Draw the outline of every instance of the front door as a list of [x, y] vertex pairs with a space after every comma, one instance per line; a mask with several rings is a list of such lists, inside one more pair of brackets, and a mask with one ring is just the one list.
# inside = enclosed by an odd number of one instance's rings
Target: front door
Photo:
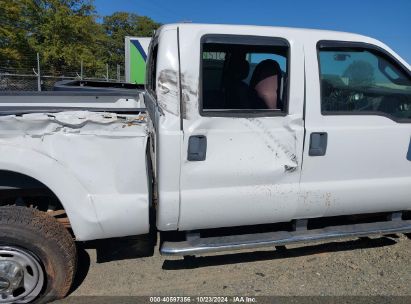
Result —
[[[181, 197], [179, 229], [188, 230], [269, 223], [287, 220], [295, 213], [301, 168], [302, 148], [304, 134], [303, 117], [304, 82], [303, 75], [303, 49], [295, 42], [290, 50], [289, 41], [279, 38], [236, 35], [202, 35], [199, 53], [201, 62], [199, 70], [199, 93], [184, 97], [183, 101], [192, 103], [184, 105], [183, 118], [184, 140], [182, 150]], [[188, 63], [184, 60], [197, 57], [183, 52], [187, 47], [182, 47], [181, 63], [183, 72]], [[184, 73], [182, 88], [190, 81], [188, 73]], [[185, 44], [183, 32], [181, 44]], [[194, 53], [196, 49], [191, 48], [189, 52]]]
[[[396, 59], [380, 48], [358, 43], [328, 42], [319, 42], [318, 48], [319, 72], [315, 69], [307, 70], [307, 76], [312, 82], [307, 98], [306, 133], [306, 145], [301, 182], [301, 188], [307, 208], [304, 212], [312, 217], [360, 213], [370, 213], [388, 211], [399, 211], [411, 208], [411, 160], [406, 156], [410, 153], [411, 127], [411, 84], [410, 71]], [[317, 58], [312, 46], [313, 55], [309, 58]], [[318, 66], [317, 62], [310, 66]]]

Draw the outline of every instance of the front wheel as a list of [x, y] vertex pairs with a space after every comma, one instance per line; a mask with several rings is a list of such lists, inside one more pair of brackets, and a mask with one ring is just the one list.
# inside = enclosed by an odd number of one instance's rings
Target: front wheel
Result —
[[0, 207], [0, 303], [29, 303], [34, 301], [44, 303], [64, 297], [70, 289], [75, 274], [76, 262], [76, 251], [75, 244], [69, 232], [55, 219], [45, 213], [32, 208], [13, 206]]

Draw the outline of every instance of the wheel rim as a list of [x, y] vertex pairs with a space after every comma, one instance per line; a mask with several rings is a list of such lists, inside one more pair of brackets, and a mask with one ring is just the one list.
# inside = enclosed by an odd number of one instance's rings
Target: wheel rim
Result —
[[7, 246], [0, 246], [0, 303], [26, 303], [35, 299], [41, 291], [44, 283], [44, 274], [38, 258], [29, 251], [18, 248]]

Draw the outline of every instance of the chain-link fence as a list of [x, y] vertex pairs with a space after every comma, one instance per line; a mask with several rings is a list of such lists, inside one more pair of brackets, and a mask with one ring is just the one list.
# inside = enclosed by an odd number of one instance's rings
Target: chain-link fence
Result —
[[87, 71], [85, 62], [80, 61], [78, 65], [78, 69], [65, 69], [61, 68], [52, 70], [42, 65], [40, 59], [40, 54], [33, 54], [17, 61], [6, 60], [0, 61], [0, 91], [47, 91], [52, 90], [56, 82], [64, 80], [92, 80], [99, 81], [124, 82], [124, 69], [121, 65], [112, 66], [106, 65], [90, 72]]

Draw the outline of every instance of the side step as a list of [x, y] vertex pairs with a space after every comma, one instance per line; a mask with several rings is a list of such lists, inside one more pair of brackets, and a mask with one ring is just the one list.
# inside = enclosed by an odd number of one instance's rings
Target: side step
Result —
[[222, 236], [202, 238], [198, 236], [189, 238], [186, 241], [172, 242], [167, 241], [163, 243], [160, 250], [161, 254], [165, 255], [182, 256], [216, 252], [246, 249], [290, 244], [295, 243], [337, 239], [351, 237], [358, 237], [374, 235], [381, 235], [395, 233], [404, 233], [411, 232], [411, 220], [405, 220], [398, 219], [384, 222], [367, 223], [337, 226], [332, 226], [320, 229], [306, 230], [296, 229], [298, 230], [290, 232], [286, 231], [266, 232], [262, 233]]

